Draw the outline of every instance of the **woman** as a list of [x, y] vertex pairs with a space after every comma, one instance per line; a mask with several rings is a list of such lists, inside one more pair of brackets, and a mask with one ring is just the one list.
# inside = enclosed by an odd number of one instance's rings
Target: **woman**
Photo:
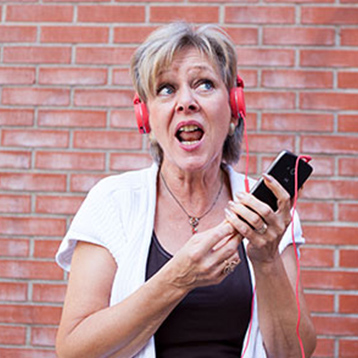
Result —
[[[266, 184], [278, 198], [278, 209], [275, 213], [266, 205], [245, 192], [243, 176], [234, 172], [230, 165], [238, 161], [242, 130], [242, 121], [233, 116], [229, 103], [229, 90], [235, 86], [237, 60], [233, 44], [221, 30], [214, 27], [204, 27], [194, 30], [188, 24], [180, 23], [161, 28], [154, 32], [136, 52], [131, 63], [135, 89], [149, 113], [151, 147], [156, 163], [150, 168], [104, 179], [92, 189], [73, 221], [57, 255], [57, 261], [64, 268], [71, 271], [64, 308], [57, 339], [58, 357], [240, 357], [245, 346], [245, 357], [300, 357], [300, 350], [295, 330], [297, 315], [294, 288], [297, 268], [290, 234], [286, 230], [290, 220], [290, 199], [284, 189], [271, 177], [265, 176]], [[315, 336], [301, 288], [300, 297], [302, 312], [300, 331], [307, 358], [312, 354], [315, 344]], [[296, 243], [303, 242], [299, 223], [296, 217]], [[251, 319], [251, 304], [255, 285], [256, 293]]]

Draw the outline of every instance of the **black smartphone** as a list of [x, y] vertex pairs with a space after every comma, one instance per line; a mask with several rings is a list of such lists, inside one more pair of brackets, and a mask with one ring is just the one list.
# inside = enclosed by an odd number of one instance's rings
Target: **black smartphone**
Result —
[[[295, 168], [297, 159], [296, 155], [284, 149], [276, 158], [267, 170], [267, 173], [276, 179], [286, 190], [289, 194], [292, 199], [295, 193]], [[277, 199], [270, 189], [265, 184], [263, 178], [260, 178], [251, 191], [254, 196], [267, 204], [275, 211], [277, 210]], [[300, 158], [298, 166], [298, 188], [299, 190], [311, 174], [313, 170], [312, 166]]]

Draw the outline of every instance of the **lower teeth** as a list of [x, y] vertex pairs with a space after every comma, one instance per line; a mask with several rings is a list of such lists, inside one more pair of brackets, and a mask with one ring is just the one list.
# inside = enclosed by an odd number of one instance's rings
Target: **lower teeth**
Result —
[[196, 141], [182, 141], [181, 143], [185, 145], [191, 145], [199, 143], [199, 140], [194, 140]]

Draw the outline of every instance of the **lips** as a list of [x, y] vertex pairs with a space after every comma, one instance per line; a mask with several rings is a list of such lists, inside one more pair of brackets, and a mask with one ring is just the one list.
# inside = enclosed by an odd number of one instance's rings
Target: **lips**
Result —
[[192, 145], [200, 142], [204, 134], [204, 132], [202, 128], [199, 124], [183, 124], [178, 127], [175, 137], [180, 141], [181, 144], [186, 145]]

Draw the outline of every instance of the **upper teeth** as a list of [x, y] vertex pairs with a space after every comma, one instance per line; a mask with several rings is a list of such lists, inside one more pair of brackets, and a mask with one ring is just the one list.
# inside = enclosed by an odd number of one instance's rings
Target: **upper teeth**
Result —
[[195, 125], [188, 125], [181, 127], [179, 130], [179, 132], [189, 132], [194, 131], [199, 129], [199, 127]]

